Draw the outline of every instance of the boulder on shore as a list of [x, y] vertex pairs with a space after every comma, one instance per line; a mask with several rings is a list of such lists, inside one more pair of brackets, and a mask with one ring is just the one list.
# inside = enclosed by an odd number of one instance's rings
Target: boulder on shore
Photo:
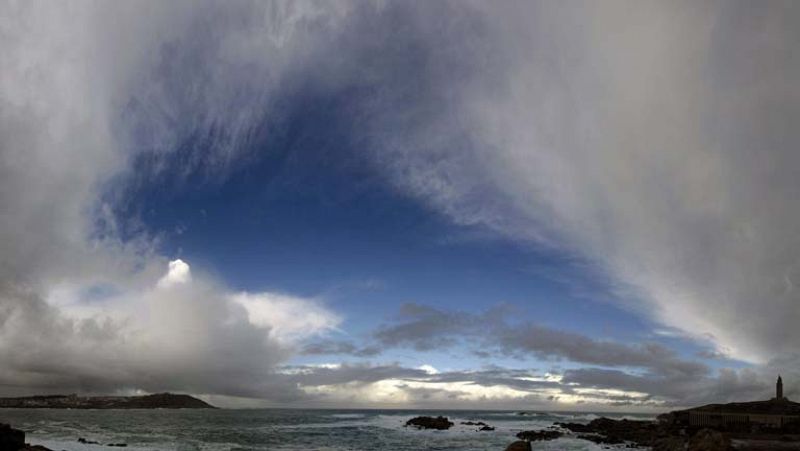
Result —
[[0, 451], [17, 451], [24, 447], [25, 447], [25, 434], [23, 431], [16, 429], [7, 424], [0, 424]]
[[507, 451], [531, 451], [531, 447], [530, 442], [526, 441], [516, 441], [507, 446], [508, 447], [504, 450]]
[[406, 427], [413, 426], [419, 429], [426, 429], [447, 430], [455, 424], [446, 417], [441, 416], [435, 417], [421, 416], [419, 417], [415, 417], [407, 421], [405, 425]]
[[45, 447], [40, 445], [30, 445], [25, 443], [25, 435], [24, 431], [12, 428], [10, 425], [0, 423], [0, 451], [52, 451]]

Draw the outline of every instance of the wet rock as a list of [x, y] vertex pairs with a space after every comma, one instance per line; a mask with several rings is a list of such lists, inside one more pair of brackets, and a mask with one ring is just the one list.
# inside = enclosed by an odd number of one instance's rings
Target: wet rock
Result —
[[88, 440], [82, 437], [79, 437], [77, 441], [80, 443], [85, 444], [96, 445], [100, 445], [100, 443], [96, 441]]
[[32, 445], [25, 443], [25, 432], [13, 428], [9, 425], [5, 424], [0, 424], [0, 451], [53, 451], [41, 445]]
[[10, 425], [4, 424], [0, 424], [0, 451], [17, 451], [25, 446], [25, 433], [20, 430], [12, 428]]
[[110, 443], [106, 446], [113, 447], [126, 447], [129, 446], [125, 443]]
[[523, 431], [516, 434], [516, 437], [522, 440], [529, 441], [534, 441], [553, 440], [559, 438], [564, 434], [560, 432], [552, 430], [531, 430], [527, 431]]
[[620, 444], [625, 443], [623, 439], [617, 436], [607, 436], [596, 434], [581, 434], [576, 437], [584, 440], [590, 441], [597, 444]]
[[531, 447], [530, 442], [526, 441], [517, 441], [512, 443], [506, 447], [505, 451], [531, 451]]
[[470, 421], [465, 421], [467, 422], [463, 422], [459, 423], [462, 425], [477, 426], [487, 426], [487, 424], [481, 421], [476, 422]]
[[480, 431], [494, 431], [495, 429], [496, 428], [486, 425], [485, 425], [478, 430]]
[[421, 429], [426, 429], [447, 430], [455, 424], [446, 417], [440, 416], [436, 417], [420, 416], [408, 420], [405, 425], [406, 427], [411, 426]]
[[595, 432], [594, 428], [588, 424], [576, 423], [568, 423], [556, 422], [555, 425], [568, 430], [572, 432], [579, 433], [586, 433]]
[[732, 449], [730, 439], [725, 435], [720, 432], [708, 429], [702, 429], [689, 439], [688, 451], [728, 451]]
[[661, 435], [663, 431], [659, 430], [658, 426], [655, 422], [649, 421], [642, 421], [622, 419], [623, 420], [615, 420], [607, 418], [598, 418], [587, 424], [571, 423], [555, 423], [559, 426], [572, 432], [579, 433], [578, 438], [584, 439], [600, 444], [621, 444], [627, 442], [639, 446], [647, 447], [652, 446], [655, 439]]

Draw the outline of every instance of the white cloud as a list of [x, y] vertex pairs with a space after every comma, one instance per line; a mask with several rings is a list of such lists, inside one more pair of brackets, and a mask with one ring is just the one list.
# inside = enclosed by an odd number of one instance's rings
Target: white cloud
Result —
[[428, 374], [438, 374], [439, 372], [440, 371], [433, 366], [428, 364], [424, 364], [420, 366], [417, 368], [424, 371]]
[[189, 265], [180, 259], [177, 259], [169, 262], [169, 267], [167, 273], [158, 281], [157, 286], [160, 288], [168, 288], [175, 285], [185, 284], [191, 282], [191, 271]]
[[242, 306], [247, 311], [249, 322], [253, 325], [268, 329], [271, 336], [281, 341], [287, 341], [298, 340], [334, 330], [341, 323], [341, 318], [323, 307], [316, 301], [303, 299], [283, 294], [269, 293], [238, 293], [230, 296], [231, 301]]

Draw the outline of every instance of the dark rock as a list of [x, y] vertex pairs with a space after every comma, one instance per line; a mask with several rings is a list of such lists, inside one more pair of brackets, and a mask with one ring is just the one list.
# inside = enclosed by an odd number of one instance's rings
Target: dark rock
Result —
[[692, 436], [688, 445], [688, 451], [727, 451], [731, 450], [731, 442], [729, 438], [720, 432], [708, 429], [702, 429]]
[[571, 423], [554, 423], [560, 427], [579, 434], [578, 438], [591, 441], [600, 444], [621, 444], [626, 443], [630, 446], [651, 447], [657, 439], [677, 434], [676, 430], [671, 429], [660, 422], [632, 420], [615, 420], [603, 417], [593, 420], [589, 424]]
[[516, 434], [516, 437], [522, 440], [529, 441], [555, 440], [563, 435], [561, 432], [552, 430], [542, 430], [538, 431], [532, 430], [527, 431], [523, 431]]
[[25, 444], [27, 445], [19, 450], [20, 451], [53, 451], [41, 445], [33, 445]]
[[655, 440], [652, 446], [652, 451], [685, 451], [686, 447], [686, 440], [682, 437], [674, 436], [669, 437], [665, 437], [659, 438]]
[[555, 425], [576, 433], [582, 433], [595, 432], [594, 428], [587, 424], [577, 423], [566, 423], [556, 422]]
[[607, 436], [596, 434], [581, 434], [576, 437], [584, 440], [590, 441], [597, 444], [619, 444], [624, 443], [624, 440], [617, 436]]
[[507, 446], [508, 447], [504, 450], [507, 451], [531, 451], [531, 447], [530, 442], [526, 441], [516, 441]]
[[0, 424], [0, 451], [17, 451], [25, 446], [25, 433], [20, 430], [12, 428], [10, 425], [4, 424]]
[[129, 446], [125, 443], [111, 443], [106, 446], [113, 447], [126, 447]]
[[495, 429], [496, 428], [487, 425], [483, 425], [479, 430], [480, 431], [494, 431]]
[[96, 441], [88, 440], [82, 437], [79, 437], [77, 441], [80, 443], [84, 444], [99, 445], [100, 443]]
[[469, 421], [465, 421], [467, 422], [463, 422], [459, 423], [462, 425], [477, 426], [487, 426], [487, 424], [483, 422], [479, 421], [477, 422]]
[[446, 417], [441, 416], [435, 417], [421, 416], [410, 419], [406, 422], [405, 427], [412, 426], [421, 429], [427, 429], [446, 430], [455, 424]]

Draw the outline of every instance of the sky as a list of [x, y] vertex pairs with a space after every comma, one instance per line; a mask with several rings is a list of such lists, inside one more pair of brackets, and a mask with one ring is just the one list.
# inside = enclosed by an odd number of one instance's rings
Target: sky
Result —
[[186, 1], [78, 2], [1, 1], [0, 5], [0, 372], [0, 396], [52, 393], [129, 394], [168, 391], [190, 393], [225, 407], [431, 408], [656, 411], [704, 403], [769, 398], [780, 372], [789, 397], [800, 397], [800, 292], [800, 175], [799, 4], [795, 2], [699, 1], [430, 1]]

